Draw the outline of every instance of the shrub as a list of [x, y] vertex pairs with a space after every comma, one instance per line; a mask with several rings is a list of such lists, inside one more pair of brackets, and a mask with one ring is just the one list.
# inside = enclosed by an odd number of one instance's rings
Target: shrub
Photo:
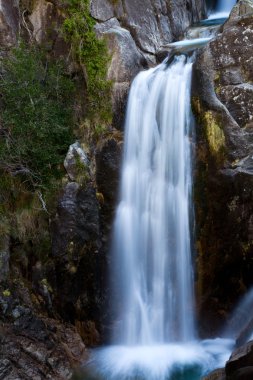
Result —
[[24, 43], [20, 43], [18, 47], [14, 48], [9, 56], [1, 60], [2, 71], [1, 76], [0, 89], [2, 98], [1, 107], [0, 150], [0, 169], [5, 177], [17, 178], [31, 190], [38, 188], [46, 188], [51, 183], [53, 178], [58, 178], [62, 173], [62, 163], [68, 147], [73, 142], [73, 118], [72, 105], [74, 88], [72, 82], [64, 73], [63, 63], [50, 61], [44, 52], [34, 45], [28, 47]]
[[66, 40], [70, 43], [74, 59], [84, 68], [87, 86], [87, 95], [88, 105], [87, 109], [88, 117], [94, 124], [106, 124], [111, 122], [112, 116], [111, 96], [112, 86], [112, 82], [107, 80], [107, 69], [110, 58], [105, 40], [97, 38], [94, 30], [95, 20], [91, 17], [89, 12], [90, 8], [90, 0], [66, 0], [67, 6], [67, 16], [63, 24], [63, 33]]

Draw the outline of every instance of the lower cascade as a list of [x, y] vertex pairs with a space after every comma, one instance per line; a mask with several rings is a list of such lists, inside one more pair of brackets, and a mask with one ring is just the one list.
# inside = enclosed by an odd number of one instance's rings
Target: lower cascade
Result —
[[111, 346], [94, 350], [86, 367], [87, 375], [84, 379], [133, 380], [198, 380], [205, 373], [224, 364], [230, 354], [233, 341], [225, 339], [198, 341], [195, 327], [193, 286], [192, 253], [193, 208], [192, 203], [192, 147], [194, 140], [194, 125], [190, 107], [191, 75], [194, 58], [176, 54], [170, 66], [166, 61], [157, 67], [140, 73], [133, 82], [129, 97], [125, 131], [125, 147], [123, 160], [120, 199], [117, 209], [114, 230], [114, 282], [118, 295], [116, 306], [118, 311]]

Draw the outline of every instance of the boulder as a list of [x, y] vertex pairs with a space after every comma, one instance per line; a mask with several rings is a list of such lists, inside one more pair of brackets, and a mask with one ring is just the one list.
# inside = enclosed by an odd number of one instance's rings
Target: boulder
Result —
[[85, 181], [89, 178], [90, 174], [90, 170], [89, 166], [90, 164], [87, 153], [86, 154], [79, 142], [76, 142], [70, 146], [68, 152], [64, 161], [64, 166], [71, 181]]

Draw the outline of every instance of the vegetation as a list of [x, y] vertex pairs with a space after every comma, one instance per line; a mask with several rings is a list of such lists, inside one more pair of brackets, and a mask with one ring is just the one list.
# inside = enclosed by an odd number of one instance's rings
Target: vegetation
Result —
[[[0, 87], [2, 96], [1, 113], [0, 167], [2, 172], [13, 177], [17, 177], [31, 189], [48, 186], [53, 178], [57, 178], [61, 173], [61, 165], [69, 144], [74, 140], [71, 130], [73, 117], [71, 108], [73, 88], [72, 81], [65, 76], [62, 64], [50, 62], [44, 53], [35, 46], [26, 47], [22, 42], [18, 47], [14, 49], [9, 57], [2, 60], [2, 78]], [[9, 180], [5, 177], [4, 182]]]
[[[0, 153], [0, 238], [10, 235], [13, 241], [20, 242], [27, 245], [23, 249], [27, 252], [31, 251], [40, 258], [49, 252], [50, 245], [50, 239], [48, 211], [55, 202], [56, 191], [59, 187], [61, 177], [64, 172], [62, 164], [69, 146], [74, 141], [73, 130], [73, 110], [74, 87], [71, 79], [64, 74], [64, 67], [62, 63], [50, 60], [46, 53], [34, 45], [28, 46], [22, 42], [8, 54], [9, 55], [1, 60], [1, 81], [0, 86], [1, 96]], [[21, 248], [17, 245], [18, 258], [25, 263]], [[15, 250], [11, 253], [15, 256]]]
[[87, 96], [88, 104], [87, 108], [88, 120], [94, 129], [98, 125], [105, 125], [111, 122], [112, 115], [111, 98], [112, 82], [107, 80], [107, 68], [110, 58], [105, 40], [97, 38], [94, 30], [95, 20], [91, 17], [89, 12], [90, 4], [90, 0], [67, 0], [67, 16], [63, 25], [63, 33], [65, 38], [71, 45], [71, 49], [74, 60], [78, 62], [84, 70], [87, 87]]

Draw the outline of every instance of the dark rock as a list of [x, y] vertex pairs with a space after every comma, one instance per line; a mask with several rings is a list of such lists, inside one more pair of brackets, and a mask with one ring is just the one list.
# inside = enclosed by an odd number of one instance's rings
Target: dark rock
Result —
[[77, 320], [91, 320], [98, 318], [98, 310], [99, 297], [97, 289], [100, 283], [97, 276], [100, 258], [98, 254], [100, 246], [99, 225], [99, 217], [98, 202], [96, 196], [96, 191], [91, 183], [82, 186], [74, 182], [67, 184], [63, 194], [59, 201], [56, 218], [53, 223], [53, 232], [52, 251], [55, 264], [56, 275], [57, 300], [58, 310], [65, 320], [71, 321], [73, 324]]
[[156, 59], [158, 63], [162, 63], [168, 56], [169, 55], [168, 50], [160, 50], [156, 55]]
[[[123, 135], [119, 133], [118, 134], [117, 138], [111, 138], [103, 142], [96, 152], [96, 179], [98, 187], [99, 192], [103, 194], [106, 205], [110, 205], [113, 210], [117, 201], [118, 192], [121, 162], [122, 148], [123, 144], [122, 143]], [[108, 178], [110, 178], [110, 183], [108, 183]]]
[[8, 235], [4, 234], [5, 235], [0, 234], [0, 240], [1, 238], [0, 245], [0, 282], [6, 280], [8, 276], [9, 272], [9, 266], [10, 254], [9, 239]]
[[253, 329], [253, 319], [251, 319], [245, 326], [245, 323], [242, 323], [242, 328], [239, 335], [236, 340], [236, 347], [239, 347], [243, 345], [244, 344], [246, 344], [252, 335]]
[[247, 367], [246, 367], [239, 369], [233, 373], [233, 375], [228, 377], [228, 380], [252, 380], [253, 378], [253, 367], [251, 366]]
[[[225, 371], [226, 371], [226, 375], [229, 380], [232, 379], [237, 379], [236, 374], [240, 370], [241, 376], [243, 376], [243, 371], [241, 371], [242, 368], [248, 367], [248, 369], [245, 373], [245, 376], [247, 372], [252, 375], [253, 373], [253, 369], [252, 365], [253, 361], [253, 342], [251, 341], [235, 350], [232, 354], [229, 360], [226, 364]], [[244, 377], [246, 378], [250, 378], [251, 377]], [[240, 377], [240, 379], [243, 378], [243, 377]]]
[[[4, 332], [1, 337], [0, 379], [11, 380], [22, 379], [47, 379], [56, 380], [71, 379], [75, 367], [79, 365], [87, 356], [85, 351], [85, 347], [75, 329], [69, 325], [64, 325], [54, 320], [46, 319], [41, 319], [33, 323], [33, 329], [26, 328], [25, 334], [22, 328], [13, 330], [11, 324], [6, 323], [4, 326]], [[32, 321], [30, 317], [25, 323], [26, 327]], [[38, 335], [41, 339], [36, 339]]]
[[119, 190], [119, 185], [122, 149], [123, 146], [122, 141], [123, 135], [119, 132], [116, 133], [118, 134], [103, 142], [98, 148], [96, 154], [96, 175], [97, 189], [100, 195], [101, 200], [100, 205], [101, 239], [102, 237], [101, 255], [103, 259], [100, 276], [101, 280], [101, 287], [103, 290], [102, 294], [104, 299], [103, 315], [103, 335], [106, 341], [109, 328], [108, 322], [112, 320], [111, 310], [107, 303], [110, 302], [111, 293], [109, 289], [109, 282], [108, 275], [110, 270], [111, 256], [110, 258], [111, 241], [113, 222]]
[[225, 370], [223, 369], [217, 369], [213, 371], [207, 375], [202, 378], [201, 380], [226, 380], [225, 374]]

